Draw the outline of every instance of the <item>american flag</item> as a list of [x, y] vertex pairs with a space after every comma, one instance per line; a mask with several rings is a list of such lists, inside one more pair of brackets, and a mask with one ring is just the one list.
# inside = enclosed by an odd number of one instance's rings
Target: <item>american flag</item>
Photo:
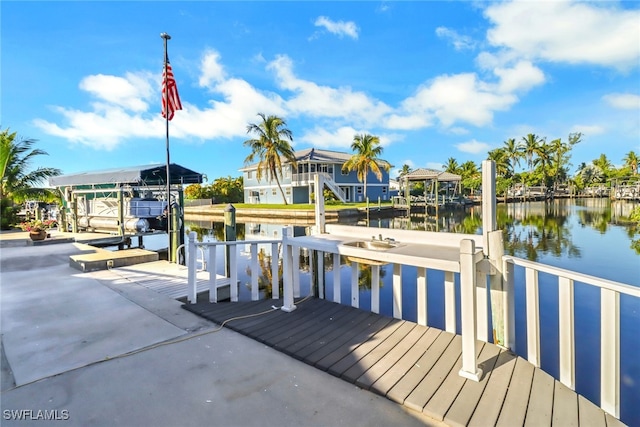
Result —
[[166, 67], [163, 73], [162, 98], [162, 116], [167, 118], [168, 120], [172, 120], [175, 110], [182, 110], [182, 107], [178, 92], [177, 87], [172, 68], [167, 57], [166, 62]]

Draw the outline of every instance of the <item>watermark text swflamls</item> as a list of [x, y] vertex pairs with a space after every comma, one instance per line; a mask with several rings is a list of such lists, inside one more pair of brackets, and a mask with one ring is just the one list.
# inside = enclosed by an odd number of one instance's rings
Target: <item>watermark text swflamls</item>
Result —
[[3, 420], [21, 421], [20, 420], [36, 421], [40, 420], [45, 421], [62, 421], [70, 419], [69, 411], [64, 409], [62, 410], [44, 410], [22, 409], [10, 410], [6, 408], [3, 412]]

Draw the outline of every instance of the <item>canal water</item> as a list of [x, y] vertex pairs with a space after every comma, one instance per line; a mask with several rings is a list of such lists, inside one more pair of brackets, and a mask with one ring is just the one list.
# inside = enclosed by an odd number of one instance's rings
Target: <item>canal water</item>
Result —
[[[530, 202], [497, 205], [498, 228], [504, 230], [505, 253], [519, 257], [574, 271], [640, 287], [640, 229], [625, 220], [635, 205], [628, 202], [612, 202], [607, 199], [562, 199], [549, 202]], [[575, 282], [576, 391], [595, 403], [599, 403], [600, 387], [600, 289]], [[620, 299], [621, 317], [621, 420], [629, 425], [640, 425], [640, 313], [639, 299], [622, 295]], [[352, 220], [344, 224], [375, 227], [477, 234], [482, 234], [482, 214], [478, 205], [466, 209], [441, 213], [438, 217], [416, 214], [374, 219], [375, 209], [369, 219]], [[558, 294], [556, 277], [539, 273], [541, 328], [541, 367], [558, 379]], [[444, 273], [430, 270], [428, 274], [428, 324], [444, 330]], [[524, 269], [516, 267], [515, 295], [516, 307], [516, 354], [527, 357], [524, 287]], [[238, 240], [257, 240], [279, 237], [284, 224], [238, 223]], [[187, 231], [196, 231], [199, 241], [223, 240], [223, 223], [211, 221], [191, 221], [188, 216], [185, 223]], [[392, 316], [392, 265], [381, 266], [380, 313]], [[407, 320], [416, 321], [416, 288], [412, 285], [403, 287], [403, 317]], [[248, 266], [248, 248], [241, 248], [240, 300], [250, 300]], [[360, 265], [360, 308], [370, 309], [370, 269]], [[340, 268], [342, 284], [341, 301], [351, 301], [350, 281], [350, 265], [344, 260]], [[312, 284], [308, 271], [309, 253], [301, 253], [301, 288], [304, 296]], [[405, 266], [402, 271], [404, 283], [415, 284], [416, 268]], [[326, 298], [333, 299], [332, 274], [326, 274]], [[260, 246], [264, 262], [269, 260], [270, 245]], [[309, 232], [305, 226], [294, 227], [295, 236]], [[326, 271], [334, 269], [330, 258], [325, 258]], [[459, 314], [459, 282], [456, 276], [458, 307]]]

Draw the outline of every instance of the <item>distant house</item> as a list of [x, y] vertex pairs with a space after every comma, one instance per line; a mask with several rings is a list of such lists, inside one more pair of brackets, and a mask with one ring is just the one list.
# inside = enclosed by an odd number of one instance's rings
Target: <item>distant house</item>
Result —
[[[298, 169], [292, 170], [291, 163], [284, 163], [280, 182], [288, 203], [312, 203], [311, 194], [315, 192], [313, 185], [315, 174], [322, 173], [325, 179], [326, 186], [334, 192], [339, 200], [350, 202], [357, 202], [364, 201], [364, 184], [358, 180], [356, 172], [342, 172], [342, 166], [351, 158], [352, 154], [348, 153], [311, 148], [294, 152]], [[244, 202], [254, 204], [283, 204], [282, 195], [275, 180], [267, 181], [263, 175], [261, 181], [257, 181], [257, 162], [239, 170], [243, 173], [244, 191]], [[370, 170], [367, 177], [367, 195], [371, 201], [377, 201], [378, 197], [384, 201], [390, 199], [389, 190], [389, 174], [381, 166], [382, 178], [381, 182]], [[379, 160], [382, 166], [385, 161]]]

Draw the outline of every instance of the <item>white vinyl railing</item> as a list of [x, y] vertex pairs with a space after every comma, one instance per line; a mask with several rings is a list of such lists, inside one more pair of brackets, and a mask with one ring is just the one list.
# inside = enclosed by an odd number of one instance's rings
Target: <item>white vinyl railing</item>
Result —
[[[490, 297], [500, 298], [504, 315], [504, 340], [506, 348], [515, 349], [515, 322], [514, 275], [516, 265], [525, 269], [526, 324], [527, 360], [539, 368], [541, 360], [540, 347], [541, 336], [538, 273], [544, 273], [558, 277], [559, 319], [559, 380], [568, 387], [575, 389], [575, 353], [574, 282], [600, 288], [601, 296], [600, 343], [601, 365], [601, 408], [619, 419], [620, 413], [620, 294], [640, 298], [640, 288], [511, 256], [502, 256], [503, 291], [494, 295], [487, 287], [487, 277], [496, 272], [472, 257], [474, 240], [463, 240], [461, 244], [460, 273], [461, 328], [463, 343], [463, 376], [470, 378], [481, 376], [475, 354], [475, 340], [489, 341], [488, 325], [489, 317], [487, 310]], [[313, 255], [309, 258], [317, 260], [317, 264], [310, 263], [310, 275], [317, 277], [319, 297], [325, 298], [325, 255], [333, 260], [333, 301], [360, 308], [359, 277], [359, 263], [351, 260], [351, 274], [349, 282], [351, 301], [341, 301], [342, 280], [340, 275], [341, 255], [336, 251], [308, 247], [292, 238], [290, 228], [284, 228], [282, 240], [215, 242], [195, 243], [195, 232], [188, 240], [189, 253], [194, 254], [201, 248], [209, 248], [206, 269], [210, 273], [209, 286], [209, 302], [217, 302], [217, 251], [229, 247], [231, 301], [238, 301], [238, 246], [250, 245], [249, 260], [251, 300], [259, 300], [258, 278], [262, 273], [258, 259], [258, 245], [271, 245], [272, 298], [283, 298], [283, 311], [294, 311], [293, 298], [300, 297], [300, 250], [306, 247]], [[394, 318], [403, 318], [402, 286], [416, 286], [416, 323], [427, 326], [427, 286], [444, 286], [444, 330], [456, 334], [457, 326], [455, 271], [444, 271], [443, 284], [427, 282], [427, 268], [417, 266], [416, 283], [409, 283], [402, 277], [402, 264], [392, 264], [392, 305]], [[371, 312], [380, 313], [380, 265], [371, 264]], [[196, 302], [196, 285], [197, 257], [188, 257], [189, 302]], [[283, 296], [279, 294], [279, 271], [280, 261], [283, 267]], [[277, 256], [280, 243], [283, 257]]]
[[527, 360], [535, 366], [540, 367], [540, 315], [538, 273], [546, 273], [557, 277], [559, 308], [559, 380], [568, 387], [575, 390], [575, 325], [574, 310], [575, 306], [574, 283], [576, 282], [600, 288], [601, 307], [600, 318], [600, 385], [600, 407], [619, 419], [620, 413], [620, 295], [628, 295], [640, 299], [640, 288], [621, 283], [531, 261], [511, 256], [502, 256], [503, 265], [506, 301], [508, 316], [508, 347], [513, 349], [515, 342], [515, 333], [514, 280], [515, 266], [523, 267], [525, 271], [526, 324]]
[[209, 302], [217, 303], [217, 283], [219, 279], [225, 277], [217, 274], [218, 266], [217, 253], [218, 249], [229, 250], [229, 268], [230, 298], [232, 302], [238, 302], [238, 248], [249, 244], [250, 250], [250, 260], [249, 267], [251, 274], [251, 280], [250, 284], [252, 300], [259, 300], [259, 278], [262, 273], [259, 263], [258, 252], [258, 245], [271, 245], [271, 253], [272, 294], [274, 299], [279, 298], [279, 267], [278, 246], [282, 241], [278, 239], [268, 240], [236, 241], [196, 242], [196, 232], [190, 232], [188, 242], [187, 262], [188, 270], [188, 303], [195, 303], [197, 299], [197, 282], [196, 277], [198, 260], [197, 256], [190, 256], [199, 250], [203, 253], [204, 249], [208, 248], [208, 262], [203, 258], [201, 262], [204, 270], [209, 272]]

